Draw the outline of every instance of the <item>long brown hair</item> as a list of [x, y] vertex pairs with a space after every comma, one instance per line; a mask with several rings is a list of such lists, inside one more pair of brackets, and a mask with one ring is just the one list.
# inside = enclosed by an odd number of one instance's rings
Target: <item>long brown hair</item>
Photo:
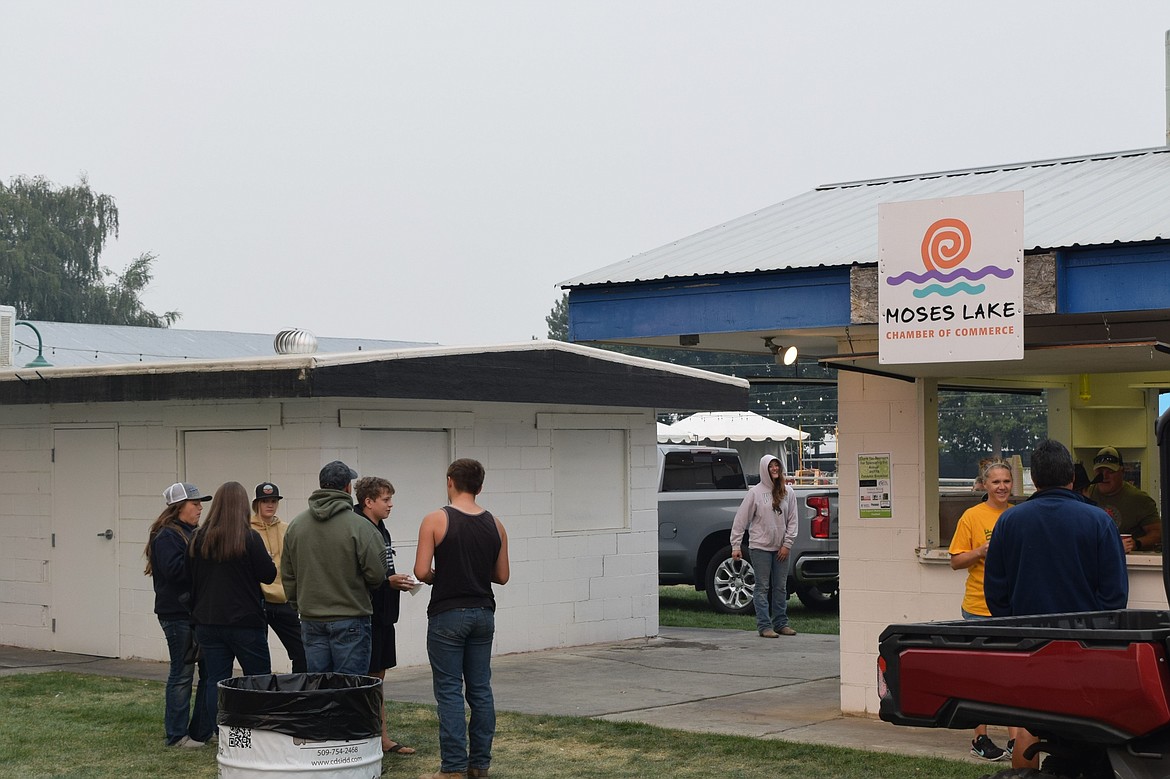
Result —
[[786, 477], [784, 463], [778, 458], [774, 458], [768, 461], [767, 467], [770, 471], [770, 466], [773, 461], [777, 462], [780, 467], [780, 471], [779, 478], [772, 480], [772, 501], [774, 511], [779, 511], [783, 503], [783, 499], [787, 493]]
[[187, 501], [181, 501], [174, 504], [166, 506], [150, 527], [148, 531], [148, 539], [144, 551], [146, 562], [144, 569], [144, 575], [153, 576], [153, 556], [152, 551], [153, 543], [158, 534], [168, 525], [178, 523], [178, 518], [180, 511]]
[[250, 505], [247, 492], [240, 482], [231, 481], [223, 484], [215, 492], [206, 518], [194, 535], [189, 550], [190, 555], [221, 562], [244, 557], [246, 550], [246, 543], [250, 528]]

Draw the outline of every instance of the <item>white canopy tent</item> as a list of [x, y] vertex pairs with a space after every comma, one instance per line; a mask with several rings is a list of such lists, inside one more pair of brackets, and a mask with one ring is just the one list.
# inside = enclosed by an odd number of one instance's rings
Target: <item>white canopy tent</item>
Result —
[[670, 443], [670, 426], [661, 422], [657, 422], [657, 439], [659, 443]]
[[660, 425], [658, 435], [660, 442], [682, 443], [701, 440], [735, 442], [746, 441], [769, 442], [802, 441], [808, 438], [809, 434], [749, 411], [731, 412], [699, 412], [668, 426]]
[[745, 470], [753, 475], [757, 471], [756, 464], [764, 454], [779, 456], [789, 474], [797, 467], [787, 449], [786, 443], [790, 441], [800, 442], [810, 437], [809, 434], [749, 411], [737, 412], [699, 412], [668, 426], [659, 425], [658, 439], [660, 443], [682, 443], [733, 448], [739, 451]]

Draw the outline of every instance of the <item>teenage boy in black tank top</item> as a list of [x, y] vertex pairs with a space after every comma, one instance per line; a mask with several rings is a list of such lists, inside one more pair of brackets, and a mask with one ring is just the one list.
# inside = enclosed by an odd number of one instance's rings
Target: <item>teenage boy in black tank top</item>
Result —
[[[476, 502], [486, 474], [482, 465], [474, 459], [458, 459], [447, 470], [447, 491], [450, 505], [426, 515], [421, 525], [414, 569], [415, 578], [434, 586], [429, 606], [427, 643], [440, 727], [441, 766], [439, 772], [421, 775], [420, 779], [452, 779], [488, 776], [495, 725], [494, 701], [490, 681], [490, 661], [494, 627], [495, 602], [491, 584], [506, 584], [510, 576], [506, 532], [501, 522]], [[464, 720], [464, 684], [471, 721]]]

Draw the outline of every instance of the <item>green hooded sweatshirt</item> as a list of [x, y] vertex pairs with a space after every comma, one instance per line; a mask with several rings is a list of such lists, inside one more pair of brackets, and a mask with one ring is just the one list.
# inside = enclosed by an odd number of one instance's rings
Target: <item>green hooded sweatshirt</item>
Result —
[[355, 513], [350, 493], [335, 489], [319, 489], [310, 495], [308, 509], [294, 518], [287, 529], [280, 573], [287, 598], [304, 620], [324, 622], [368, 616], [372, 613], [369, 589], [380, 585], [387, 577], [384, 542], [381, 535], [371, 522]]

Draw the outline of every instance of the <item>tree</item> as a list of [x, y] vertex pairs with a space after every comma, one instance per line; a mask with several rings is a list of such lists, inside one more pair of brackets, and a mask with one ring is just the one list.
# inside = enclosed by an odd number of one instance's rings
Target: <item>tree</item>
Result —
[[1047, 408], [1043, 395], [977, 391], [944, 391], [939, 391], [939, 457], [940, 477], [973, 478], [979, 461], [988, 456], [999, 457], [1020, 453], [1027, 462], [1029, 453], [1047, 433]]
[[554, 340], [568, 341], [568, 293], [566, 292], [554, 305], [551, 311], [545, 318], [548, 331], [547, 339]]
[[20, 319], [164, 327], [174, 323], [180, 316], [179, 312], [154, 313], [145, 308], [139, 297], [153, 277], [151, 269], [156, 256], [147, 252], [134, 259], [121, 275], [99, 264], [107, 240], [118, 235], [119, 213], [113, 197], [94, 192], [83, 175], [75, 186], [57, 187], [43, 177], [16, 176], [6, 185], [0, 181], [0, 304], [13, 305]]

